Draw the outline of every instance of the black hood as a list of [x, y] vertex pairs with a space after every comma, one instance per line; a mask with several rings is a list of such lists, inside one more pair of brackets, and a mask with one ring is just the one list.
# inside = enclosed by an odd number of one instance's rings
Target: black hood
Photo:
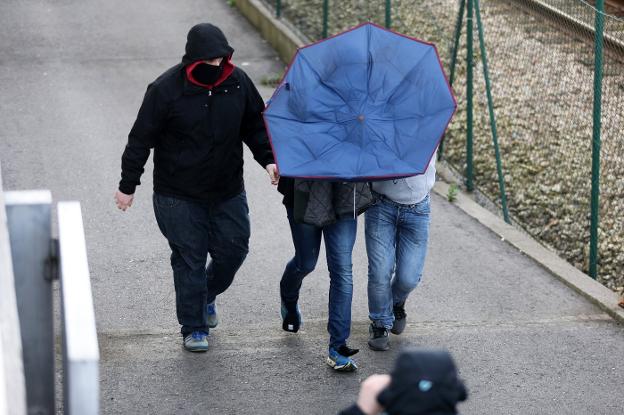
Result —
[[205, 60], [220, 57], [230, 57], [235, 50], [230, 47], [224, 34], [218, 27], [208, 23], [202, 23], [196, 25], [191, 28], [187, 36], [186, 52], [182, 59], [184, 65], [201, 60]]
[[457, 370], [452, 358], [449, 353], [443, 350], [417, 350], [403, 353], [397, 360], [395, 368], [392, 374], [392, 381], [388, 388], [379, 395], [378, 400], [390, 415], [453, 415], [457, 413], [456, 404], [467, 399], [467, 392], [463, 383], [457, 376]]

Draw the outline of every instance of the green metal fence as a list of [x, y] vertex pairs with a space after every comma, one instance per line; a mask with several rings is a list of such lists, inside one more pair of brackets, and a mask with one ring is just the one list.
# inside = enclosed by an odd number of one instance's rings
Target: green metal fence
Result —
[[579, 268], [597, 278], [610, 288], [622, 291], [624, 283], [624, 8], [604, 6], [604, 0], [389, 0], [368, 1], [304, 0], [279, 0], [281, 15], [312, 40], [324, 38], [365, 21], [372, 21], [436, 44], [458, 99], [459, 109], [446, 135], [438, 156], [464, 177], [467, 189], [474, 188], [498, 205], [505, 219], [510, 219]]

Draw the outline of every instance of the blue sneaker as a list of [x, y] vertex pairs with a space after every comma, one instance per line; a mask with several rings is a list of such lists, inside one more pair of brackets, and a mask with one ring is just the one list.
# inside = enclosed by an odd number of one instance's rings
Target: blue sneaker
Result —
[[183, 345], [186, 350], [192, 352], [206, 352], [208, 349], [208, 342], [207, 338], [209, 333], [202, 331], [195, 331], [190, 334], [184, 337]]
[[351, 372], [357, 370], [357, 365], [355, 361], [351, 357], [345, 356], [341, 354], [336, 350], [332, 347], [330, 347], [327, 359], [327, 364], [335, 370], [343, 372]]
[[299, 308], [298, 303], [293, 307], [287, 307], [283, 301], [281, 304], [281, 315], [283, 322], [282, 326], [283, 330], [290, 332], [296, 333], [301, 328], [303, 324], [302, 315]]
[[213, 302], [206, 305], [204, 315], [207, 327], [212, 328], [218, 327], [217, 326], [219, 322], [215, 301], [213, 301]]

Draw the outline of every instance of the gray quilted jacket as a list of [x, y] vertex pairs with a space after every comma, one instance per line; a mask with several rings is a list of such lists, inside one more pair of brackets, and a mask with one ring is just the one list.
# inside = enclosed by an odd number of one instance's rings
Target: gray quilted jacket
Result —
[[295, 221], [321, 227], [334, 223], [343, 218], [354, 218], [365, 211], [374, 201], [369, 183], [336, 182], [295, 179], [294, 188], [294, 211]]

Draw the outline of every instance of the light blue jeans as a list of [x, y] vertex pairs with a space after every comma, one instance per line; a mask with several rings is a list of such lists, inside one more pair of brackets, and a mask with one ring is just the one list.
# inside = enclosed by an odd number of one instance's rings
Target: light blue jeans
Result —
[[414, 205], [404, 205], [396, 203], [378, 194], [379, 200], [365, 212], [365, 224], [366, 246], [369, 263], [368, 270], [368, 292], [369, 318], [376, 327], [392, 328], [394, 319], [393, 305], [403, 303], [421, 280], [427, 250], [430, 219], [430, 199], [429, 195], [422, 201]]

